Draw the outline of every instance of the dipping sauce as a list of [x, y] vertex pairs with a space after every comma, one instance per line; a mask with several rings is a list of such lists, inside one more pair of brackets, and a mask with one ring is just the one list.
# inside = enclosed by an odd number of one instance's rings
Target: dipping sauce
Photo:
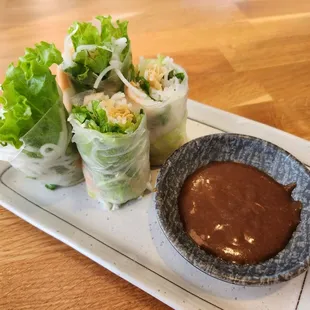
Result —
[[295, 184], [284, 186], [278, 183], [265, 173], [253, 167], [243, 164], [231, 162], [212, 162], [206, 166], [199, 169], [193, 174], [187, 178], [181, 190], [179, 198], [179, 210], [184, 229], [201, 248], [225, 260], [241, 264], [253, 264], [264, 261], [274, 256], [286, 246], [297, 226], [300, 221], [301, 203], [292, 199], [291, 194], [296, 185]]

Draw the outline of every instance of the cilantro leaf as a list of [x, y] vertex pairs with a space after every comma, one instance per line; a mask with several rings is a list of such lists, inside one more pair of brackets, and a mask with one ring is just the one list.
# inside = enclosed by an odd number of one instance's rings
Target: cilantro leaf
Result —
[[185, 74], [182, 72], [178, 72], [180, 73], [176, 73], [175, 76], [176, 77], [180, 80], [181, 83], [184, 79], [185, 78]]

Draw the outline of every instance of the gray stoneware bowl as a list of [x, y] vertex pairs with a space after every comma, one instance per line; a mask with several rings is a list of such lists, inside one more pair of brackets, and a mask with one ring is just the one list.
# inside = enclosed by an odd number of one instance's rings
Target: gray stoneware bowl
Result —
[[[294, 157], [282, 149], [268, 142], [257, 138], [235, 134], [217, 134], [206, 136], [190, 141], [172, 154], [161, 168], [157, 181], [155, 199], [155, 207], [160, 225], [166, 237], [177, 251], [181, 255], [191, 264], [203, 272], [211, 276], [224, 281], [240, 285], [267, 285], [289, 280], [307, 270], [310, 263], [310, 171]], [[297, 186], [293, 192], [293, 198], [302, 202], [301, 221], [285, 249], [272, 258], [262, 263], [250, 265], [240, 265], [228, 262], [210, 254], [198, 247], [184, 231], [179, 214], [177, 201], [180, 190], [186, 178], [200, 167], [206, 165], [212, 161], [233, 161], [251, 165], [267, 173], [278, 182], [284, 185], [296, 182]]]

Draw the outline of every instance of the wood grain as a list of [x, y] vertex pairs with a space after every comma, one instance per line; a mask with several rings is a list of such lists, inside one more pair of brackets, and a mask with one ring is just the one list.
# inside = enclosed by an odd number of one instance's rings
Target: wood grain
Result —
[[[88, 20], [99, 14], [111, 14], [116, 18], [128, 19], [135, 62], [140, 55], [153, 56], [159, 53], [168, 54], [189, 71], [190, 83], [190, 97], [197, 100], [270, 125], [310, 140], [310, 2], [302, 0], [169, 0], [133, 0], [125, 1], [67, 0], [0, 0], [0, 79], [2, 81], [8, 64], [23, 54], [24, 48], [42, 40], [54, 42], [61, 50], [66, 29], [75, 20]], [[168, 309], [168, 307], [59, 242], [19, 219], [0, 207], [0, 309]]]

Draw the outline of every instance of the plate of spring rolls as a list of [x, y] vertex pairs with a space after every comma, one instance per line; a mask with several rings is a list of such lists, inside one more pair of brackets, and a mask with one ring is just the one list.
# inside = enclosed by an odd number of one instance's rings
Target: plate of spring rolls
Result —
[[188, 80], [187, 72], [169, 57], [160, 55], [151, 59], [140, 58], [139, 64], [133, 65], [131, 57], [131, 47], [127, 32], [127, 22], [117, 22], [115, 29], [110, 17], [97, 16], [92, 22], [75, 22], [69, 29], [64, 42], [63, 62], [58, 69], [58, 78], [65, 97], [64, 103], [70, 115], [68, 119], [73, 128], [74, 135], [72, 141], [76, 144], [83, 161], [83, 170], [89, 195], [102, 202], [111, 210], [130, 200], [141, 196], [147, 189], [151, 191], [150, 166], [160, 166], [177, 149], [187, 141], [186, 132]]
[[[271, 295], [268, 287], [251, 290], [213, 279], [189, 264], [170, 245], [157, 222], [153, 201], [157, 171], [172, 154], [188, 141], [203, 136], [216, 133], [231, 132], [252, 135], [272, 142], [291, 152], [308, 166], [309, 142], [272, 128], [187, 99], [189, 88], [189, 79], [185, 69], [168, 56], [155, 53], [152, 58], [141, 57], [137, 63], [133, 63], [127, 21], [113, 21], [111, 16], [97, 16], [91, 21], [77, 21], [72, 23], [64, 37], [64, 46], [56, 47], [53, 43], [41, 42], [32, 47], [27, 47], [23, 56], [8, 66], [5, 78], [1, 85], [0, 108], [0, 204], [40, 229], [60, 240], [174, 308], [181, 309], [248, 309], [250, 302], [253, 309], [267, 305], [272, 310], [289, 299], [295, 310], [296, 300], [308, 294], [301, 283], [310, 283], [310, 278], [304, 275], [293, 280], [284, 287], [273, 289]], [[57, 77], [51, 71], [52, 65], [57, 65]]]
[[[186, 71], [169, 57], [160, 55], [152, 59], [141, 58], [138, 64], [132, 64], [131, 45], [127, 31], [128, 22], [117, 21], [114, 25], [111, 17], [98, 16], [91, 22], [75, 22], [69, 27], [67, 35], [64, 40], [63, 54], [52, 44], [43, 41], [32, 48], [26, 48], [25, 55], [19, 58], [17, 66], [10, 65], [5, 80], [2, 85], [2, 113], [0, 137], [1, 141], [0, 159], [6, 161], [29, 177], [45, 182], [48, 189], [54, 189], [58, 186], [70, 186], [81, 182], [84, 176], [89, 196], [100, 201], [109, 209], [114, 209], [131, 200], [140, 197], [147, 190], [152, 190], [150, 167], [160, 165], [178, 148], [186, 142], [186, 134], [188, 79]], [[49, 68], [53, 64], [58, 65], [58, 86]]]

